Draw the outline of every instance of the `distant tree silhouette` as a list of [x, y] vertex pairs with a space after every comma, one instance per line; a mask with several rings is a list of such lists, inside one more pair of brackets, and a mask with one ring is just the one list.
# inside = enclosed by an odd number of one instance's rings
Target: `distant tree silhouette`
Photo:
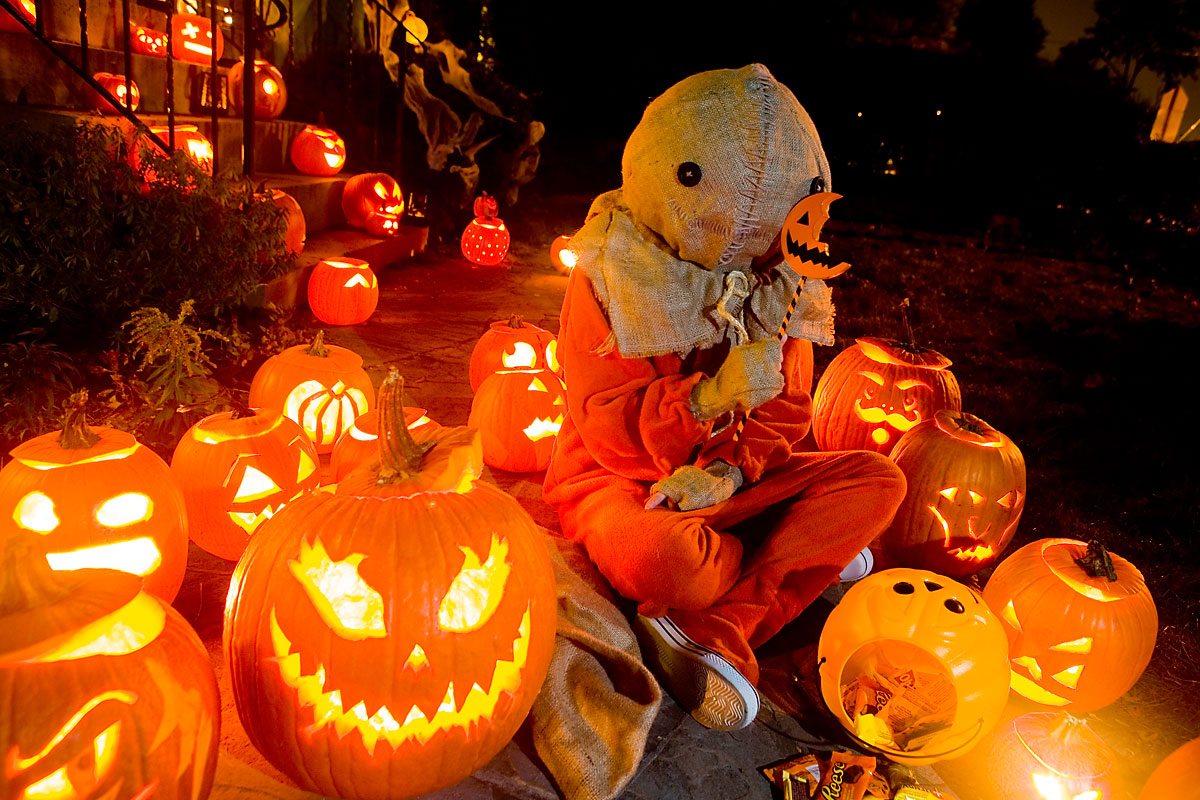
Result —
[[996, 66], [1018, 63], [1033, 64], [1043, 45], [1048, 32], [1034, 12], [1034, 0], [966, 0], [958, 14], [956, 24], [956, 41], [970, 54], [975, 55]]
[[1200, 69], [1200, 4], [1192, 0], [1094, 0], [1099, 19], [1078, 42], [1080, 52], [1089, 59], [1102, 65], [1113, 80], [1128, 94], [1133, 94], [1135, 81], [1144, 70], [1160, 75], [1167, 86], [1173, 86], [1185, 78], [1194, 77]]

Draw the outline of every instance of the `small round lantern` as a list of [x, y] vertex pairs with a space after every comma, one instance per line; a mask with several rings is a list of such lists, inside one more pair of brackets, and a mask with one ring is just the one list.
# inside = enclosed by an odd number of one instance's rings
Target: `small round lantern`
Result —
[[495, 266], [501, 263], [506, 256], [510, 242], [510, 235], [503, 221], [497, 216], [498, 206], [495, 197], [485, 192], [474, 201], [475, 218], [466, 226], [461, 241], [461, 251], [468, 261], [481, 266]]
[[[370, 461], [378, 452], [378, 413], [376, 409], [371, 409], [356, 418], [352, 426], [339, 437], [331, 453], [329, 470], [332, 483], [338, 483], [354, 469]], [[424, 408], [405, 407], [404, 411], [406, 428], [415, 433], [417, 429], [431, 426], [430, 431], [441, 426], [428, 417]]]
[[331, 176], [337, 174], [344, 167], [346, 159], [346, 148], [344, 140], [333, 130], [307, 124], [293, 139], [290, 148], [290, 160], [297, 170], [305, 174], [319, 176]]
[[[1007, 643], [1000, 623], [974, 589], [927, 570], [896, 568], [875, 573], [853, 585], [827, 618], [817, 645], [821, 693], [825, 704], [856, 741], [898, 763], [920, 765], [965, 754], [988, 735], [998, 723], [1008, 697]], [[920, 718], [924, 725], [907, 726]]]
[[310, 276], [307, 287], [308, 304], [316, 317], [327, 324], [340, 325], [352, 325], [365, 322], [376, 309], [379, 297], [378, 281], [368, 262], [350, 257], [331, 257], [322, 260], [314, 268]]
[[556, 271], [565, 274], [569, 274], [577, 263], [577, 255], [569, 247], [571, 236], [566, 234], [558, 236], [550, 245], [550, 260]]
[[2, 795], [13, 800], [74, 800], [110, 798], [207, 798], [217, 768], [221, 711], [217, 684], [207, 651], [189, 624], [167, 603], [142, 591], [138, 577], [112, 570], [90, 569], [66, 573], [49, 570], [34, 541], [0, 543], [0, 687], [0, 752], [4, 752]]
[[987, 761], [995, 772], [999, 800], [1113, 800], [1111, 774], [1116, 756], [1112, 749], [1080, 719], [1064, 712], [1032, 712], [1017, 717], [998, 732]]
[[817, 446], [826, 451], [864, 449], [888, 455], [900, 436], [941, 409], [958, 410], [962, 407], [958, 381], [949, 370], [951, 361], [936, 351], [907, 342], [865, 336], [835, 357], [821, 376], [814, 394], [812, 430]]
[[1176, 800], [1196, 800], [1200, 793], [1200, 738], [1196, 738], [1179, 747], [1157, 766], [1138, 795], [1138, 800], [1162, 800], [1167, 797]]
[[306, 238], [306, 221], [302, 210], [297, 200], [292, 196], [280, 190], [272, 190], [272, 199], [275, 204], [284, 210], [286, 215], [285, 246], [287, 252], [298, 254], [303, 250]]
[[262, 527], [236, 568], [226, 606], [224, 646], [236, 707], [248, 738], [275, 767], [308, 791], [355, 800], [416, 797], [458, 782], [488, 762], [510, 740], [529, 711], [547, 672], [555, 641], [556, 606], [554, 572], [540, 532], [526, 511], [511, 496], [478, 478], [482, 469], [477, 432], [467, 428], [443, 428], [412, 436], [405, 429], [399, 382], [393, 371], [380, 390], [380, 446], [374, 463], [357, 469], [339, 483], [335, 494], [320, 492], [299, 499]]
[[906, 495], [892, 522], [880, 537], [881, 547], [901, 565], [928, 569], [952, 576], [968, 575], [996, 562], [1012, 540], [1025, 504], [1026, 471], [1022, 453], [1008, 437], [973, 415], [958, 411], [940, 410], [902, 436], [890, 455], [908, 479]]
[[494, 321], [475, 344], [469, 362], [469, 381], [473, 392], [477, 391], [480, 385], [490, 375], [501, 370], [528, 369], [548, 369], [561, 376], [561, 366], [557, 359], [557, 341], [555, 335], [538, 326], [526, 322], [520, 315], [514, 314], [506, 321]]
[[536, 370], [501, 370], [487, 377], [474, 395], [468, 425], [480, 431], [484, 462], [493, 467], [514, 472], [529, 472], [547, 469], [553, 450], [554, 442], [565, 416], [566, 389], [553, 371]]
[[[116, 99], [119, 105], [133, 111], [137, 110], [140, 100], [140, 90], [135, 80], [129, 80], [129, 97], [132, 102], [127, 102], [125, 76], [101, 71], [93, 76], [97, 83]], [[86, 94], [86, 103], [89, 108], [105, 113], [117, 111], [115, 107], [97, 91], [88, 87]]]
[[362, 358], [349, 349], [324, 343], [323, 331], [319, 333], [311, 346], [296, 345], [266, 360], [253, 377], [249, 394], [249, 406], [282, 410], [286, 416], [300, 424], [315, 446], [318, 454], [330, 453], [337, 439], [353, 422], [355, 418], [373, 406], [375, 395], [372, 383], [362, 366]]
[[142, 576], [145, 590], [170, 603], [182, 584], [187, 558], [188, 525], [183, 494], [166, 462], [128, 433], [114, 429], [87, 426], [84, 414], [85, 394], [74, 396], [62, 429], [25, 441], [11, 451], [12, 460], [0, 470], [0, 543], [22, 532], [38, 533], [52, 569], [112, 568]]
[[197, 422], [179, 439], [170, 466], [181, 486], [186, 504], [191, 538], [202, 549], [226, 560], [237, 560], [260, 525], [293, 500], [318, 488], [320, 482], [319, 461], [314, 445], [298, 424], [274, 409], [217, 412]]
[[347, 224], [354, 228], [365, 229], [368, 217], [375, 211], [385, 210], [398, 216], [404, 211], [404, 202], [401, 188], [395, 179], [384, 172], [358, 174], [348, 180], [343, 189], [341, 204]]
[[1105, 707], [1129, 690], [1140, 677], [1152, 655], [1157, 635], [1158, 617], [1155, 604], [1139, 570], [1133, 564], [1097, 544], [1062, 538], [1037, 540], [1017, 550], [996, 568], [982, 594], [1003, 624], [1009, 640], [1012, 691], [1042, 706], [1066, 708], [1077, 714]]
[[[255, 99], [255, 118], [264, 120], [275, 119], [281, 115], [287, 103], [288, 93], [281, 73], [275, 66], [262, 59], [254, 59]], [[243, 114], [244, 98], [244, 75], [245, 59], [241, 58], [228, 71], [228, 92], [231, 106], [238, 115]]]

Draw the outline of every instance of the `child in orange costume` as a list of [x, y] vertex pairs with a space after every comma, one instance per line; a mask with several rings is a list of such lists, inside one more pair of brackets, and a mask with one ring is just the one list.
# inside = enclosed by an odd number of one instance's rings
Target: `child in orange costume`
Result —
[[[793, 95], [760, 64], [697, 74], [677, 84], [651, 103], [625, 147], [622, 188], [598, 197], [570, 246], [578, 258], [562, 307], [558, 350], [568, 384], [568, 410], [545, 481], [544, 496], [559, 512], [565, 535], [581, 543], [617, 592], [639, 604], [636, 625], [653, 668], [679, 702], [710, 728], [735, 729], [750, 723], [758, 710], [754, 650], [793, 619], [886, 527], [904, 495], [904, 477], [891, 461], [872, 452], [794, 453], [810, 422], [811, 341], [832, 344], [832, 306], [829, 287], [773, 262], [784, 217], [798, 200], [829, 185], [828, 166], [813, 124]], [[775, 336], [795, 293], [800, 296], [782, 344]], [[752, 412], [735, 443], [733, 418]]]

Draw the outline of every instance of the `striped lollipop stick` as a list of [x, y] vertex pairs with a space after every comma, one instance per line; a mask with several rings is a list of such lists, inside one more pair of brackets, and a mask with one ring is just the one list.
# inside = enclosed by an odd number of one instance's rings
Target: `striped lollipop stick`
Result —
[[[804, 278], [801, 277], [781, 323], [776, 334], [776, 339], [782, 341], [786, 334], [790, 319], [798, 304], [799, 299], [804, 287]], [[751, 411], [739, 416], [731, 441], [737, 443], [740, 439]]]

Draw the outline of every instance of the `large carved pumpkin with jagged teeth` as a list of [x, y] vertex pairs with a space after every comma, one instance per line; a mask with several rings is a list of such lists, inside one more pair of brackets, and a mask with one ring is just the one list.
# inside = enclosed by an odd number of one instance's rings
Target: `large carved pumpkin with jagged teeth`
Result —
[[347, 475], [334, 494], [318, 493], [301, 498], [265, 524], [249, 545], [234, 574], [226, 607], [225, 648], [238, 713], [250, 740], [274, 766], [308, 790], [344, 798], [402, 798], [418, 796], [459, 781], [486, 763], [509, 741], [528, 712], [546, 674], [554, 644], [556, 612], [554, 581], [548, 554], [533, 521], [511, 496], [477, 479], [482, 467], [478, 434], [473, 429], [424, 426], [408, 436], [394, 378], [380, 392], [380, 459]]

